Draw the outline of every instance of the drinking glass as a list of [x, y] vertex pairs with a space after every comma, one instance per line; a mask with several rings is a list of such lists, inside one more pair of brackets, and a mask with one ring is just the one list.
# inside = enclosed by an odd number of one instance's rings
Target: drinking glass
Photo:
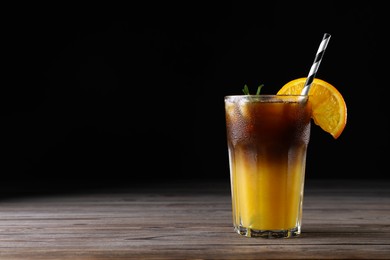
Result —
[[298, 95], [238, 95], [224, 97], [231, 187], [232, 208], [233, 222], [234, 229], [238, 234], [249, 237], [278, 238], [288, 238], [298, 236], [301, 232], [306, 158], [308, 145], [310, 137], [311, 119], [311, 104], [308, 96]]

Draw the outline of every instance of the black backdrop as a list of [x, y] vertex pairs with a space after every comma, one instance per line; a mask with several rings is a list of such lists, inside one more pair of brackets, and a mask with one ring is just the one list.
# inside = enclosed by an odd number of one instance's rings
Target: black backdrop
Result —
[[383, 7], [370, 3], [341, 4], [337, 1], [318, 4], [273, 1], [270, 5], [243, 1], [227, 2], [171, 2], [162, 1], [126, 6], [101, 5], [81, 6], [17, 6], [9, 8], [2, 39], [4, 56], [3, 85], [2, 89], [4, 102], [2, 128], [6, 130], [2, 142], [2, 182], [30, 186], [40, 184], [55, 187], [97, 183], [105, 185], [151, 181], [194, 179], [229, 179], [223, 103], [223, 96], [230, 94], [240, 94], [245, 83], [252, 89], [264, 82], [263, 93], [275, 93], [287, 81], [307, 75], [324, 32], [332, 35], [317, 76], [335, 85], [343, 95], [348, 107], [348, 123], [342, 135], [336, 140], [313, 124], [307, 162], [307, 178], [388, 178], [389, 114], [387, 98], [389, 85], [386, 79], [387, 62], [384, 58], [387, 28], [383, 14]]

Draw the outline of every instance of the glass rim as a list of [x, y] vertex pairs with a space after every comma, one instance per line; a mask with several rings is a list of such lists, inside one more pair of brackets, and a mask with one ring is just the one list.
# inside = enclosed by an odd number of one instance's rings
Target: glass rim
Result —
[[229, 95], [224, 97], [224, 102], [252, 102], [273, 103], [286, 103], [284, 102], [293, 103], [301, 103], [305, 102], [309, 100], [309, 95], [285, 94], [279, 95], [267, 94], [269, 95], [266, 94], [262, 95]]
[[241, 99], [242, 100], [289, 100], [287, 99], [296, 100], [308, 100], [310, 95], [285, 94], [277, 95], [270, 94], [266, 94], [264, 95], [229, 95], [224, 97], [225, 100], [229, 100], [228, 99], [232, 100], [236, 99], [235, 100]]
[[266, 97], [270, 98], [275, 97], [309, 97], [310, 95], [292, 94], [262, 94], [258, 95], [252, 94], [240, 94], [238, 95], [226, 95], [225, 98], [230, 97], [238, 97], [236, 98], [245, 97], [257, 98]]

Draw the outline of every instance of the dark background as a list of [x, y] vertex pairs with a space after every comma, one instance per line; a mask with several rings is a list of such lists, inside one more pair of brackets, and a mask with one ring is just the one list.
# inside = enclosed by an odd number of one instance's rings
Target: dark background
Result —
[[37, 187], [68, 188], [92, 185], [104, 186], [133, 184], [139, 182], [199, 179], [204, 180], [229, 180], [223, 97], [229, 94], [240, 94], [245, 83], [254, 91], [259, 84], [265, 83], [262, 93], [274, 94], [284, 83], [307, 75], [324, 32], [332, 35], [317, 75], [337, 87], [344, 97], [348, 108], [348, 121], [345, 130], [337, 140], [313, 124], [307, 160], [307, 178], [388, 179], [389, 113], [387, 98], [389, 86], [386, 72], [388, 64], [383, 54], [388, 52], [387, 27], [382, 14], [383, 7], [370, 2], [349, 4], [330, 1], [321, 4], [274, 1], [270, 4], [241, 1], [229, 2], [171, 2], [162, 1], [126, 6], [34, 5], [4, 9], [9, 15], [5, 22], [2, 40], [4, 47], [2, 95], [3, 105], [2, 127], [5, 131], [2, 140], [2, 185], [33, 188]]

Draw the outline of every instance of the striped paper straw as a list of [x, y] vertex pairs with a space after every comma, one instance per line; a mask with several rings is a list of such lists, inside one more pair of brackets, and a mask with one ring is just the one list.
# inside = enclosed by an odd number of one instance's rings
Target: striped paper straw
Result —
[[317, 72], [326, 48], [330, 39], [331, 35], [327, 33], [325, 33], [322, 40], [317, 52], [313, 63], [311, 67], [310, 71], [306, 80], [304, 88], [302, 90], [301, 95], [307, 95]]

